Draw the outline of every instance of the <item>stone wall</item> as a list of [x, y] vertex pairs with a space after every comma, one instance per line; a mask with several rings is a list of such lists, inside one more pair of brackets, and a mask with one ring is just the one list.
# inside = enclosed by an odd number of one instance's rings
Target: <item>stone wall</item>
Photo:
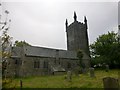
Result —
[[6, 75], [9, 77], [19, 77], [21, 66], [21, 59], [19, 58], [10, 58], [7, 63]]
[[82, 23], [77, 21], [74, 21], [73, 23], [68, 26], [67, 26], [66, 30], [67, 36], [67, 49], [73, 51], [78, 51], [79, 49], [84, 51], [88, 56], [89, 54], [89, 45], [88, 41], [89, 43], [88, 39], [88, 35], [86, 26], [87, 22], [86, 23]]
[[[52, 68], [52, 66], [60, 66], [66, 70], [64, 71], [70, 71], [74, 70], [74, 67], [75, 69], [78, 65], [79, 60], [76, 57], [75, 59], [76, 54], [72, 53], [74, 52], [61, 50], [59, 51], [58, 49], [58, 53], [54, 55], [56, 55], [56, 57], [41, 57], [40, 55], [38, 56], [29, 56], [25, 54], [27, 53], [25, 53], [23, 48], [21, 48], [20, 52], [17, 56], [17, 53], [15, 57], [14, 54], [10, 60], [9, 59], [9, 64], [7, 68], [8, 74], [8, 76], [24, 77], [31, 76], [47, 75], [49, 75], [53, 73]], [[84, 63], [88, 64], [89, 62], [88, 63], [89, 59], [89, 58], [84, 52], [83, 63]], [[37, 65], [39, 62], [39, 66], [38, 68], [34, 67], [36, 61]], [[46, 66], [45, 67], [45, 62], [48, 65]], [[18, 61], [16, 64], [16, 60]], [[70, 59], [69, 57], [70, 55]]]
[[[59, 60], [56, 60], [56, 58], [52, 58], [38, 57], [25, 57], [25, 60], [23, 60], [20, 72], [21, 72], [20, 75], [20, 76], [24, 76], [22, 77], [27, 76], [32, 76], [43, 75], [47, 75], [52, 74], [51, 67], [51, 65], [61, 65], [64, 69], [65, 67], [66, 72], [68, 70], [72, 70], [77, 64], [78, 60], [74, 60], [73, 58], [73, 60], [67, 59], [59, 58]], [[39, 62], [40, 66], [39, 64], [39, 68], [34, 68], [34, 64], [35, 60], [37, 62]], [[44, 62], [47, 62], [48, 63], [48, 67], [44, 67]]]

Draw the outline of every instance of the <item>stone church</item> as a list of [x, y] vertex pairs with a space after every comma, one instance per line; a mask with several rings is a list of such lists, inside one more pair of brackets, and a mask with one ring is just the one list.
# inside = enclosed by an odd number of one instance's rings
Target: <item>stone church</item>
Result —
[[78, 65], [79, 60], [78, 60], [77, 56], [77, 52], [79, 49], [83, 51], [83, 53], [82, 64], [83, 62], [86, 68], [87, 66], [87, 69], [90, 65], [89, 45], [88, 40], [88, 35], [87, 31], [88, 27], [87, 24], [87, 20], [85, 16], [84, 19], [84, 23], [78, 22], [77, 20], [77, 16], [75, 12], [74, 13], [74, 22], [69, 25], [67, 19], [66, 20], [65, 26], [66, 26], [67, 45], [67, 50], [56, 49], [50, 48], [39, 47], [33, 46], [13, 47], [12, 47], [11, 51], [12, 55], [10, 59], [9, 61], [8, 59], [7, 75], [10, 76], [24, 77], [29, 76], [46, 75], [61, 74], [61, 72], [65, 72], [69, 70], [74, 70]]

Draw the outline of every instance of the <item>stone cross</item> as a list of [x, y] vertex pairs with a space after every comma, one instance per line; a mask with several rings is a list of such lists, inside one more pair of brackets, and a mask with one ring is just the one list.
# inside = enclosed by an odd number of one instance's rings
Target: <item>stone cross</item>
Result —
[[71, 81], [72, 77], [72, 75], [71, 71], [68, 71], [67, 74], [67, 80], [70, 81]]
[[94, 68], [90, 68], [89, 71], [90, 69], [90, 77], [95, 77]]
[[116, 89], [114, 90], [119, 90], [119, 84], [118, 79], [117, 79], [110, 77], [107, 77], [103, 78], [103, 80], [104, 90], [111, 90], [111, 88]]

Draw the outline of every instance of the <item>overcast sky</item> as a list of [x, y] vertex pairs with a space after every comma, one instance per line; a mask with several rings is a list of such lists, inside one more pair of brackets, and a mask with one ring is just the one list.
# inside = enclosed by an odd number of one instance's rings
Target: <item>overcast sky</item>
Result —
[[88, 27], [89, 43], [93, 43], [99, 35], [106, 33], [109, 31], [113, 31], [117, 32], [118, 18], [118, 3], [116, 2], [68, 2], [70, 1], [62, 2], [50, 2], [45, 0], [44, 2], [44, 0], [40, 2], [2, 2], [2, 11], [6, 10], [6, 9], [10, 12], [9, 17], [12, 20], [9, 33], [13, 38], [13, 41], [18, 40], [24, 40], [32, 45], [37, 46], [47, 47], [52, 48], [66, 49], [67, 48], [65, 26], [65, 21], [66, 17], [68, 20], [68, 24], [70, 24], [74, 21], [73, 18], [73, 13], [75, 10], [77, 15], [77, 19], [79, 22], [83, 22], [84, 18], [84, 16], [86, 16], [88, 21]]

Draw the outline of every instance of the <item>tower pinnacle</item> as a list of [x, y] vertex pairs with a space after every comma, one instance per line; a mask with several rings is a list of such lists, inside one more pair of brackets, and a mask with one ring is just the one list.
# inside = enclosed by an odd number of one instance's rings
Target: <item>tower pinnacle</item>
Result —
[[86, 16], [84, 16], [84, 22], [87, 22]]
[[88, 29], [87, 22], [86, 16], [84, 16], [84, 21], [86, 29]]
[[68, 23], [67, 18], [65, 24], [66, 26], [67, 29]]
[[77, 21], [77, 16], [75, 10], [74, 13], [74, 21]]

